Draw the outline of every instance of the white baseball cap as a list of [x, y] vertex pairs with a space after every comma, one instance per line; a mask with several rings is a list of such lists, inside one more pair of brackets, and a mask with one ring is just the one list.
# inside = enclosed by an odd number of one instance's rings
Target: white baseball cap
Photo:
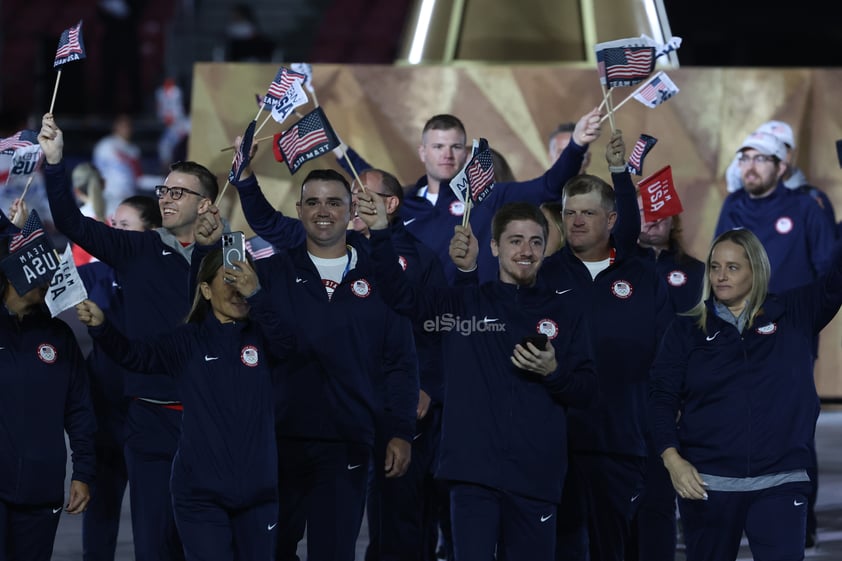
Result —
[[783, 142], [776, 136], [772, 134], [763, 132], [755, 131], [746, 138], [737, 152], [741, 152], [746, 149], [752, 148], [765, 155], [775, 157], [782, 161], [786, 161], [787, 151]]
[[757, 132], [762, 132], [774, 135], [782, 142], [791, 149], [796, 148], [794, 134], [791, 125], [781, 121], [773, 120], [765, 123], [758, 127]]

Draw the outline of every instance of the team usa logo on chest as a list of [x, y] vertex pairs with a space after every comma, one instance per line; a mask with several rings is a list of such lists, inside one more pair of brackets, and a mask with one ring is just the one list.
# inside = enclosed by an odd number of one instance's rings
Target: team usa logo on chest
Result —
[[781, 216], [783, 217], [778, 218], [775, 224], [776, 231], [780, 234], [786, 234], [790, 233], [793, 229], [794, 225], [792, 219], [786, 216]]
[[57, 359], [57, 352], [56, 348], [52, 345], [48, 343], [43, 343], [38, 346], [37, 351], [37, 355], [39, 359], [43, 362], [47, 364], [53, 364]]
[[773, 322], [766, 325], [758, 327], [755, 332], [760, 335], [769, 335], [774, 334], [777, 330], [777, 324]]
[[351, 286], [351, 290], [354, 295], [360, 298], [366, 298], [370, 295], [371, 291], [371, 286], [366, 279], [360, 279], [353, 282]]
[[405, 257], [401, 255], [399, 255], [398, 260], [399, 263], [402, 269], [402, 270], [406, 271], [408, 263]]
[[633, 293], [633, 288], [631, 284], [627, 281], [623, 280], [617, 280], [612, 283], [611, 287], [611, 291], [614, 296], [621, 299], [626, 299], [630, 297]]
[[259, 361], [258, 349], [252, 345], [247, 345], [242, 348], [240, 357], [242, 362], [245, 366], [251, 367], [255, 367], [258, 365]]
[[553, 340], [558, 336], [559, 331], [557, 323], [553, 320], [548, 318], [545, 318], [538, 321], [536, 328], [536, 330], [538, 333], [547, 335], [548, 339]]
[[675, 270], [668, 273], [667, 277], [667, 281], [670, 286], [677, 287], [683, 286], [687, 283], [688, 279], [688, 275], [683, 271], [679, 270]]
[[450, 215], [462, 217], [465, 211], [465, 206], [462, 202], [457, 200], [450, 203], [449, 208]]

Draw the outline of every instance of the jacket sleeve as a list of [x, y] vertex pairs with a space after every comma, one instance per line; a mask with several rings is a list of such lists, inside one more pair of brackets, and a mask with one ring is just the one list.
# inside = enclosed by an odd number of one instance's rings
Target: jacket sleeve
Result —
[[95, 465], [94, 436], [96, 425], [88, 380], [88, 371], [82, 354], [74, 337], [68, 328], [68, 350], [71, 354], [71, 380], [65, 406], [64, 425], [71, 449], [72, 471], [71, 479], [89, 484], [93, 482], [96, 472]]
[[615, 189], [617, 213], [617, 221], [613, 229], [613, 238], [617, 248], [625, 252], [632, 252], [636, 247], [641, 227], [640, 213], [635, 186], [628, 171], [620, 173], [612, 173], [612, 181]]
[[95, 327], [89, 327], [88, 331], [110, 358], [128, 370], [133, 372], [157, 374], [164, 372], [172, 376], [177, 376], [182, 370], [192, 346], [189, 340], [183, 336], [185, 330], [193, 326], [183, 326], [175, 331], [149, 340], [128, 340], [108, 319], [99, 326]]
[[812, 334], [818, 334], [836, 315], [842, 305], [842, 240], [836, 244], [832, 254], [831, 269], [813, 283], [786, 292], [782, 295], [786, 300], [787, 313], [794, 316], [796, 324], [809, 326]]
[[495, 201], [495, 207], [499, 207], [506, 203], [520, 201], [526, 201], [537, 205], [544, 202], [561, 200], [564, 186], [568, 180], [579, 173], [587, 147], [578, 146], [572, 139], [560, 156], [542, 176], [525, 182], [502, 183], [495, 185], [492, 195]]
[[119, 268], [124, 263], [133, 259], [143, 239], [147, 239], [151, 236], [158, 237], [154, 232], [136, 232], [117, 229], [88, 217], [83, 216], [79, 209], [66, 176], [64, 161], [54, 165], [45, 164], [44, 169], [47, 193], [50, 209], [55, 227], [74, 243], [101, 261], [115, 268]]
[[306, 234], [302, 224], [298, 219], [285, 216], [279, 211], [275, 210], [265, 197], [259, 186], [256, 176], [254, 174], [242, 181], [233, 183], [239, 193], [241, 204], [246, 220], [255, 233], [280, 250], [288, 249], [299, 245], [305, 241]]
[[807, 247], [814, 272], [818, 276], [823, 275], [831, 270], [836, 239], [835, 225], [828, 220], [825, 213], [811, 196], [809, 200], [811, 204], [807, 205], [807, 220], [808, 236]]
[[399, 262], [398, 256], [392, 244], [389, 230], [372, 230], [370, 239], [371, 245], [371, 257], [374, 262], [375, 282], [387, 306], [399, 313], [408, 316], [415, 322], [424, 322], [439, 313], [457, 310], [461, 308], [458, 288], [442, 287], [429, 290], [415, 286], [407, 280]]
[[249, 316], [259, 327], [267, 342], [266, 349], [276, 361], [282, 360], [295, 350], [296, 339], [294, 326], [290, 322], [290, 305], [282, 300], [281, 295], [277, 290], [273, 293], [261, 287], [255, 294], [246, 299], [250, 305]]
[[590, 328], [581, 309], [577, 309], [575, 320], [570, 322], [571, 332], [566, 337], [564, 346], [556, 349], [556, 358], [558, 369], [544, 378], [544, 383], [551, 394], [558, 401], [564, 405], [575, 407], [587, 407], [593, 403], [597, 395], [597, 379], [590, 338]]
[[419, 383], [416, 350], [411, 325], [408, 319], [388, 310], [386, 321], [383, 346], [384, 350], [383, 365], [386, 386], [385, 401], [385, 417], [386, 441], [396, 436], [412, 443], [415, 429], [416, 412], [419, 395]]
[[670, 446], [680, 450], [676, 420], [679, 412], [688, 364], [687, 359], [689, 352], [689, 341], [685, 340], [691, 335], [681, 329], [680, 318], [673, 321], [664, 336], [650, 371], [648, 413], [649, 428], [655, 447], [654, 452], [659, 455]]

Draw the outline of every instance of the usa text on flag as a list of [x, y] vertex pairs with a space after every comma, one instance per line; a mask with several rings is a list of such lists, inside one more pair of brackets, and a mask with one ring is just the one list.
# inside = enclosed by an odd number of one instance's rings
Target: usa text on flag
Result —
[[61, 258], [58, 269], [54, 274], [51, 280], [50, 285], [45, 296], [45, 302], [53, 317], [83, 301], [88, 297], [87, 291], [82, 281], [74, 262], [71, 248], [69, 243]]
[[656, 74], [652, 79], [643, 86], [634, 94], [634, 98], [648, 107], [653, 108], [663, 103], [679, 92], [679, 89], [665, 73], [662, 71]]
[[672, 178], [670, 165], [665, 167], [640, 182], [638, 188], [643, 208], [645, 222], [652, 222], [682, 213], [683, 209]]
[[276, 158], [280, 161], [285, 161], [293, 174], [306, 162], [323, 154], [339, 146], [339, 142], [328, 120], [321, 107], [317, 107], [286, 131], [275, 136], [273, 146]]
[[646, 134], [641, 134], [632, 151], [629, 157], [627, 166], [629, 173], [632, 173], [636, 175], [642, 175], [643, 163], [645, 157], [652, 148], [657, 142], [656, 138]]
[[63, 31], [60, 38], [54, 61], [54, 68], [70, 62], [86, 58], [86, 54], [82, 36], [82, 19], [76, 25]]
[[0, 154], [13, 154], [16, 150], [30, 146], [37, 143], [37, 132], [32, 130], [25, 129], [25, 130], [20, 131], [9, 137], [0, 139]]
[[0, 267], [8, 280], [19, 294], [23, 295], [34, 288], [48, 283], [58, 268], [59, 260], [53, 249], [51, 242], [45, 233], [39, 217], [37, 211], [33, 210], [28, 218], [23, 230], [14, 234], [9, 242], [10, 254], [0, 262]]

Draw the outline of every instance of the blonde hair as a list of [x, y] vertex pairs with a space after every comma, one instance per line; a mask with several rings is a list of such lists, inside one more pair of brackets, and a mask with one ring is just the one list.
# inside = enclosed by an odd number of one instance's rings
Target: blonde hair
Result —
[[739, 228], [724, 232], [717, 237], [712, 244], [705, 265], [705, 275], [701, 299], [693, 309], [680, 314], [697, 318], [697, 324], [702, 331], [706, 333], [707, 308], [705, 303], [711, 296], [710, 270], [713, 251], [719, 243], [728, 241], [743, 248], [749, 263], [752, 274], [752, 286], [748, 296], [748, 302], [746, 310], [746, 328], [751, 326], [755, 318], [760, 312], [767, 296], [771, 273], [770, 263], [766, 252], [761, 242], [750, 230]]
[[88, 162], [83, 162], [74, 167], [71, 175], [73, 187], [86, 196], [91, 203], [96, 219], [100, 221], [105, 221], [106, 206], [103, 195], [104, 181], [98, 169], [92, 164]]

